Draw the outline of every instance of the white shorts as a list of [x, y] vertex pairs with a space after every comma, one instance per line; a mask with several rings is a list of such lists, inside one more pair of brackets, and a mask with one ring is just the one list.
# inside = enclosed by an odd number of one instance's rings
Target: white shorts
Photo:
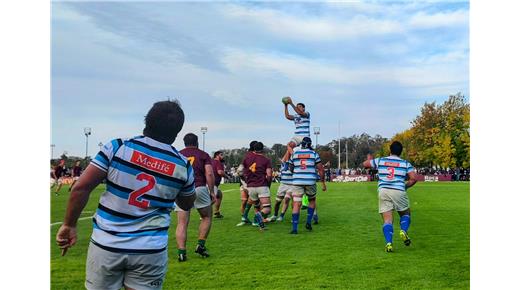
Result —
[[316, 184], [312, 185], [293, 185], [292, 188], [293, 197], [296, 196], [303, 196], [303, 194], [307, 195], [311, 199], [316, 196], [317, 193]]
[[379, 191], [379, 213], [382, 213], [394, 210], [399, 211], [406, 211], [409, 207], [409, 202], [407, 194], [405, 191], [398, 190], [385, 188], [381, 188], [377, 191]]
[[56, 184], [60, 185], [63, 184], [63, 180], [60, 176], [60, 178], [56, 179], [51, 178], [51, 185], [55, 185]]
[[75, 181], [79, 180], [79, 176], [74, 176], [76, 177], [73, 177], [74, 182]]
[[304, 138], [308, 136], [302, 136], [296, 135], [292, 137], [291, 141], [295, 143], [297, 145], [295, 146], [299, 146], [302, 143], [303, 139]]
[[252, 201], [256, 201], [260, 198], [270, 198], [270, 191], [268, 187], [267, 186], [263, 186], [261, 187], [248, 187], [248, 191], [249, 197]]
[[[196, 198], [194, 202], [194, 208], [199, 209], [207, 207], [211, 205], [211, 196], [209, 191], [207, 187], [205, 186], [200, 186], [195, 188]], [[175, 208], [176, 213], [177, 212], [184, 211], [184, 210], [177, 206]]]
[[277, 198], [282, 198], [288, 194], [289, 194], [289, 196], [292, 191], [292, 185], [287, 184], [283, 183], [281, 183], [278, 189], [277, 194]]
[[168, 251], [165, 250], [159, 253], [149, 254], [135, 254], [117, 253], [105, 250], [90, 242], [87, 255], [86, 276], [85, 287], [90, 290], [120, 290], [124, 285], [133, 289], [162, 289], [163, 284], [168, 264]]

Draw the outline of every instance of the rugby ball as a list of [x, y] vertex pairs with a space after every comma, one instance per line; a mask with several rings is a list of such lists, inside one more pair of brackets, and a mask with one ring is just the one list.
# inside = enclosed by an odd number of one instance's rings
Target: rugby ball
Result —
[[283, 97], [282, 99], [282, 103], [286, 105], [289, 104], [290, 98], [291, 97]]

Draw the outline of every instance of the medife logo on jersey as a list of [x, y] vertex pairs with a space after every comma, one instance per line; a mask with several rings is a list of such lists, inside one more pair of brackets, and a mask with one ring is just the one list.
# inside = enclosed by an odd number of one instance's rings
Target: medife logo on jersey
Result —
[[400, 164], [397, 162], [384, 162], [385, 167], [386, 166], [395, 167], [399, 167]]
[[138, 151], [134, 150], [131, 158], [131, 162], [135, 164], [156, 172], [168, 175], [172, 176], [175, 169], [175, 164], [161, 159], [155, 158]]

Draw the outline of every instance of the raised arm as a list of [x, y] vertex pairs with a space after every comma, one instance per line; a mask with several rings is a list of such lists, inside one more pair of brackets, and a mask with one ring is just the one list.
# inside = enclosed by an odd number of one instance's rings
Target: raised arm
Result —
[[[290, 115], [288, 109], [288, 104], [285, 104], [285, 115], [286, 119], [291, 120], [291, 121], [294, 120], [294, 116]], [[291, 104], [292, 106], [292, 103]], [[293, 106], [294, 108], [294, 105]]]

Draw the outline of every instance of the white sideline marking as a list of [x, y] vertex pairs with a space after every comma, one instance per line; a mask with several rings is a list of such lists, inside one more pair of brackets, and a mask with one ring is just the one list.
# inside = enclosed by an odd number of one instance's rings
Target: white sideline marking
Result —
[[[92, 216], [79, 218], [78, 221], [82, 220], [89, 219], [93, 218], [93, 214]], [[63, 223], [64, 222], [58, 222], [54, 223], [51, 223], [50, 225], [51, 227], [55, 225], [59, 225]], [[223, 192], [227, 192], [236, 190], [238, 189], [231, 189], [222, 191]], [[91, 211], [84, 211], [87, 212], [93, 212]]]

